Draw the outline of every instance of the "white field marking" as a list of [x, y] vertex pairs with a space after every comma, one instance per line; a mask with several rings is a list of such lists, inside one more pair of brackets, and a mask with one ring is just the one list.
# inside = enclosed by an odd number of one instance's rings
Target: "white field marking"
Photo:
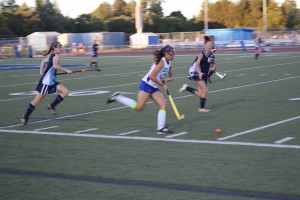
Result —
[[238, 76], [245, 76], [247, 74], [238, 74], [240, 75], [235, 75]]
[[188, 134], [188, 132], [181, 132], [177, 134], [174, 134], [166, 136], [166, 138], [170, 138], [175, 137], [182, 135]]
[[131, 74], [129, 73], [122, 73], [124, 74], [120, 74], [120, 76], [129, 76]]
[[[59, 119], [63, 119], [68, 118], [85, 115], [97, 113], [104, 112], [126, 108], [129, 108], [126, 106], [121, 106], [119, 107], [112, 108], [108, 109], [105, 109], [87, 112], [85, 112], [77, 114], [62, 116], [63, 117], [51, 118], [42, 120], [28, 123], [28, 124], [32, 124], [44, 122], [51, 121]], [[299, 78], [300, 76], [295, 76], [297, 77], [291, 77], [280, 79], [275, 80], [271, 81], [265, 81], [263, 82], [246, 85], [233, 87], [229, 88], [219, 89], [220, 90], [209, 91], [209, 93], [212, 93], [224, 91], [236, 89], [258, 85], [269, 83], [276, 82], [284, 80], [287, 80], [295, 78]], [[12, 127], [23, 126], [23, 124], [14, 124], [16, 125], [3, 126], [1, 127], [0, 125], [0, 128], [10, 128]], [[179, 99], [189, 97], [194, 95], [191, 94], [189, 95], [188, 95], [177, 97], [173, 97], [173, 99]], [[154, 103], [151, 101], [147, 103]]]
[[[279, 81], [292, 79], [297, 78], [299, 78], [300, 76], [296, 76], [294, 77], [290, 77], [279, 79], [267, 81], [251, 84], [242, 86], [238, 86], [229, 88], [226, 88], [218, 90], [213, 91], [209, 91], [209, 93], [213, 93], [216, 92], [229, 90], [252, 86], [257, 85], [268, 83], [276, 82]], [[91, 90], [100, 89], [119, 87], [130, 85], [134, 85], [139, 83], [130, 83], [128, 84], [120, 85], [116, 85], [104, 87], [100, 87], [94, 88], [83, 90], [74, 90], [77, 91], [87, 91]], [[8, 99], [0, 99], [0, 102], [7, 101], [23, 99], [28, 98], [32, 98], [32, 96], [27, 96], [29, 97], [24, 97]], [[173, 98], [173, 99], [186, 97], [189, 96], [194, 96], [192, 95], [185, 95], [187, 96], [177, 97]], [[183, 77], [186, 78], [186, 77], [187, 76]]]
[[127, 135], [133, 133], [140, 132], [142, 130], [136, 130], [128, 132], [117, 134], [120, 135]]
[[281, 124], [291, 121], [295, 120], [300, 119], [300, 116], [296, 116], [298, 117], [295, 117], [287, 119], [280, 121], [274, 123], [259, 127], [245, 131], [233, 134], [232, 135], [216, 139], [219, 140], [224, 140], [235, 137], [247, 134], [253, 132], [267, 128], [275, 126]]
[[292, 98], [287, 100], [296, 101], [300, 100], [300, 98]]
[[76, 133], [80, 133], [87, 132], [95, 130], [98, 130], [98, 128], [92, 128], [83, 130], [79, 131], [74, 132]]
[[284, 138], [273, 143], [277, 144], [281, 144], [290, 140], [294, 139], [294, 137], [288, 137]]
[[38, 129], [35, 129], [35, 131], [45, 130], [55, 128], [59, 127], [57, 126], [51, 126], [49, 127], [42, 128]]
[[0, 132], [4, 133], [25, 134], [46, 135], [62, 136], [75, 137], [97, 138], [114, 139], [122, 139], [133, 140], [150, 141], [171, 142], [183, 143], [204, 144], [228, 145], [239, 146], [245, 146], [262, 147], [281, 148], [300, 149], [300, 145], [291, 145], [275, 144], [261, 143], [239, 142], [222, 141], [200, 140], [187, 140], [181, 139], [159, 138], [151, 137], [129, 136], [120, 136], [89, 134], [64, 133], [62, 132], [47, 132], [31, 131], [9, 130], [0, 130]]
[[268, 74], [261, 74], [258, 76], [266, 76]]
[[[98, 110], [86, 112], [81, 113], [77, 114], [68, 115], [59, 117], [45, 119], [32, 122], [27, 123], [29, 124], [33, 124], [45, 122], [56, 120], [70, 118], [78, 116], [86, 115], [91, 114], [102, 112], [108, 112], [106, 111], [116, 110], [124, 108], [129, 108], [126, 106], [119, 106], [121, 107], [117, 107], [106, 109]], [[13, 127], [24, 126], [23, 124], [16, 124], [14, 125], [4, 126], [0, 127], [0, 129], [3, 128], [9, 128]]]
[[[117, 74], [109, 74], [101, 75], [90, 77], [85, 76], [83, 77], [81, 76], [77, 78], [70, 78], [60, 79], [60, 81], [77, 80], [85, 79], [90, 78], [100, 77], [111, 76], [120, 76], [124, 74], [125, 73], [119, 73]], [[24, 83], [9, 85], [1, 85], [0, 88], [7, 87], [12, 87], [16, 86], [29, 85], [37, 84], [36, 82], [32, 82], [30, 83]], [[148, 71], [137, 71], [128, 73], [129, 74], [141, 73], [145, 73]], [[74, 75], [66, 75], [70, 77]]]
[[[270, 67], [286, 65], [292, 64], [296, 64], [300, 63], [300, 62], [292, 62], [290, 63], [286, 63], [270, 65], [262, 66], [253, 67], [237, 69], [235, 70], [229, 70], [225, 72], [229, 73], [228, 72], [240, 71], [256, 69]], [[109, 74], [101, 75], [93, 77], [81, 77], [75, 78], [61, 79], [60, 81], [76, 80], [80, 79], [93, 78], [97, 77], [112, 76], [119, 76], [125, 73], [120, 73], [118, 74]], [[5, 87], [11, 87], [23, 85], [29, 85], [36, 84], [36, 82], [31, 82], [33, 83], [26, 83], [10, 85], [1, 85], [0, 88]], [[136, 71], [135, 72], [131, 72], [128, 74], [140, 73], [144, 73], [148, 71]], [[180, 78], [186, 78], [186, 76], [182, 77]], [[72, 76], [74, 75], [70, 75], [68, 76]]]

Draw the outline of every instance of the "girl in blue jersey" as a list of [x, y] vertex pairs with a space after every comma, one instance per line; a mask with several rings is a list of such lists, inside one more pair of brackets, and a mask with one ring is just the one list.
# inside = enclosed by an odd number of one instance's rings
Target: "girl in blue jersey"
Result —
[[[175, 54], [175, 50], [172, 46], [168, 45], [161, 49], [157, 50], [153, 53], [154, 57], [154, 62], [151, 67], [149, 71], [142, 79], [140, 83], [139, 90], [137, 97], [137, 101], [128, 98], [122, 95], [118, 92], [114, 93], [107, 101], [107, 103], [111, 103], [115, 101], [128, 106], [137, 111], [141, 111], [150, 97], [159, 107], [157, 119], [157, 134], [162, 134], [171, 133], [174, 131], [169, 130], [166, 124], [166, 114], [167, 106], [166, 102], [162, 93], [157, 86], [160, 86], [166, 92], [168, 88], [165, 83], [174, 80], [173, 73], [173, 67], [171, 62], [174, 58]], [[164, 78], [168, 73], [169, 78], [165, 79]]]
[[25, 126], [28, 122], [29, 117], [34, 110], [37, 105], [42, 101], [45, 95], [54, 93], [57, 91], [59, 94], [52, 103], [47, 106], [48, 110], [55, 115], [55, 107], [67, 97], [70, 91], [63, 85], [56, 81], [56, 74], [57, 70], [61, 70], [71, 75], [72, 71], [63, 67], [59, 65], [59, 56], [62, 52], [62, 45], [58, 42], [53, 42], [48, 51], [44, 56], [50, 55], [49, 57], [41, 62], [40, 71], [41, 77], [36, 89], [38, 93], [29, 105], [24, 115], [22, 116], [21, 121]]
[[98, 45], [95, 39], [93, 46], [92, 47], [92, 62], [90, 63], [90, 67], [95, 66], [97, 69], [98, 67], [98, 63], [97, 59], [98, 55]]
[[213, 45], [208, 36], [205, 36], [205, 50], [202, 51], [195, 60], [189, 71], [189, 79], [192, 80], [197, 83], [198, 89], [198, 90], [195, 89], [185, 84], [180, 88], [179, 92], [187, 91], [199, 97], [200, 97], [200, 101], [199, 112], [207, 112], [211, 111], [205, 108], [207, 93], [208, 93], [207, 82], [208, 75], [213, 59], [212, 49]]

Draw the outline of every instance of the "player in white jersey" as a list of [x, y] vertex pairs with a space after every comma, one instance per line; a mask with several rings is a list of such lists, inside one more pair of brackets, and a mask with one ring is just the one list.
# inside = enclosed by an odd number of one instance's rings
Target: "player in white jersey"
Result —
[[[137, 97], [137, 101], [126, 97], [117, 92], [110, 96], [106, 103], [111, 103], [115, 101], [128, 106], [137, 111], [142, 111], [147, 102], [150, 97], [159, 107], [157, 122], [157, 134], [162, 134], [171, 133], [173, 132], [167, 128], [166, 123], [166, 115], [167, 105], [162, 92], [158, 89], [159, 85], [166, 92], [168, 88], [165, 83], [174, 80], [173, 73], [173, 67], [171, 62], [174, 58], [175, 54], [175, 50], [172, 46], [168, 45], [161, 49], [154, 51], [153, 56], [154, 54], [154, 62], [149, 71], [142, 79], [140, 83], [139, 90]], [[163, 78], [168, 74], [169, 77], [166, 79]]]

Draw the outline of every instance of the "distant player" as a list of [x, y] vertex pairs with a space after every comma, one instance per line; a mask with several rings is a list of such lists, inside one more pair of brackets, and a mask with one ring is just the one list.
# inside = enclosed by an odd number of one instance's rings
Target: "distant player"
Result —
[[208, 74], [207, 80], [210, 82], [213, 82], [211, 81], [211, 77], [214, 73], [215, 74], [220, 78], [222, 79], [225, 78], [226, 74], [225, 72], [223, 75], [216, 71], [217, 70], [217, 66], [215, 61], [215, 57], [214, 53], [218, 52], [218, 50], [215, 45], [215, 39], [213, 35], [209, 36], [209, 38], [213, 44], [212, 49], [211, 51], [213, 55], [213, 61], [212, 61], [210, 70]]
[[90, 63], [90, 67], [93, 67], [98, 68], [98, 57], [97, 59], [98, 55], [98, 45], [95, 39], [93, 46], [92, 44], [92, 62]]
[[209, 38], [208, 36], [205, 36], [205, 50], [202, 51], [195, 60], [189, 71], [189, 79], [192, 80], [197, 83], [198, 89], [198, 90], [191, 87], [186, 84], [185, 84], [180, 88], [179, 92], [187, 91], [199, 97], [200, 97], [199, 113], [200, 112], [207, 112], [211, 111], [205, 108], [205, 107], [208, 90], [207, 85], [207, 81], [208, 75], [211, 65], [213, 61], [213, 52], [212, 54], [213, 43]]
[[[129, 107], [137, 111], [142, 111], [148, 100], [150, 97], [159, 107], [157, 118], [157, 134], [162, 134], [171, 133], [174, 131], [169, 130], [166, 124], [166, 114], [167, 106], [166, 102], [162, 93], [157, 86], [160, 86], [166, 92], [168, 88], [165, 83], [174, 79], [173, 74], [173, 70], [172, 61], [175, 55], [175, 49], [171, 46], [167, 45], [161, 49], [157, 50], [153, 53], [154, 57], [154, 62], [151, 67], [149, 71], [142, 79], [140, 83], [139, 90], [137, 97], [137, 101], [126, 97], [122, 95], [118, 92], [109, 97], [106, 103], [111, 103], [116, 101]], [[164, 76], [168, 74], [169, 78], [164, 80]]]
[[59, 94], [52, 103], [47, 106], [47, 108], [52, 114], [56, 114], [55, 107], [65, 99], [69, 95], [69, 90], [63, 85], [56, 81], [56, 71], [59, 70], [66, 72], [71, 75], [72, 71], [63, 67], [59, 65], [59, 56], [62, 52], [62, 45], [58, 42], [53, 42], [48, 51], [44, 56], [49, 55], [49, 59], [43, 59], [40, 66], [40, 74], [42, 75], [36, 89], [38, 93], [28, 106], [28, 107], [25, 113], [21, 118], [21, 123], [25, 125], [28, 123], [29, 117], [32, 113], [37, 105], [42, 101], [45, 95], [54, 93], [57, 91]]
[[255, 39], [255, 47], [256, 49], [255, 60], [258, 60], [259, 56], [263, 51], [263, 42], [262, 38], [260, 34], [257, 34], [256, 38]]

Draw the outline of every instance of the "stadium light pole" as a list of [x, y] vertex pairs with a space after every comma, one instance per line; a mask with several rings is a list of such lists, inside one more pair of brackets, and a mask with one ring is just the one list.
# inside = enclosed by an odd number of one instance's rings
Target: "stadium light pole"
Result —
[[142, 13], [141, 0], [136, 0], [135, 15], [135, 25], [137, 33], [138, 42], [138, 46], [139, 48], [142, 47], [142, 40], [143, 24]]
[[205, 34], [207, 34], [208, 26], [208, 0], [204, 0], [204, 30]]
[[267, 36], [267, 0], [263, 0], [263, 33], [265, 39]]

